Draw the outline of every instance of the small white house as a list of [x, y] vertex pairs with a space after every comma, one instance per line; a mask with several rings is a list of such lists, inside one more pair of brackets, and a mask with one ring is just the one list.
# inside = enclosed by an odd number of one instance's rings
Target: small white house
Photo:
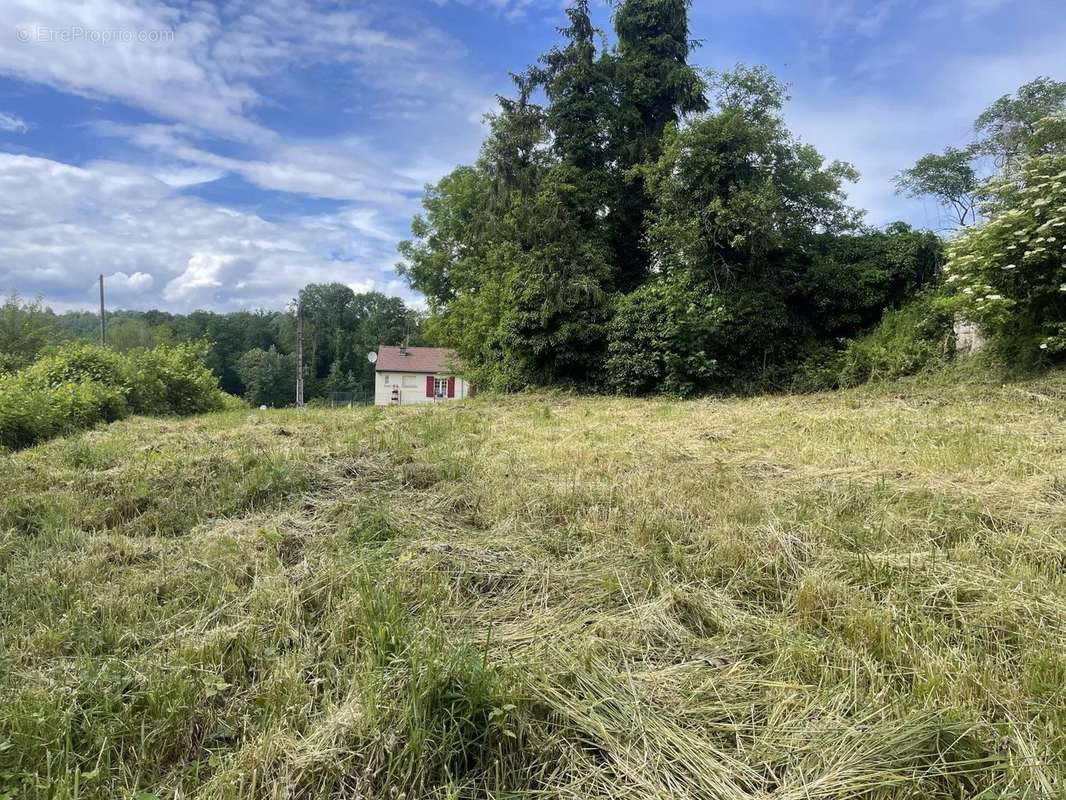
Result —
[[464, 378], [456, 374], [455, 367], [458, 360], [453, 350], [444, 348], [392, 346], [382, 346], [378, 348], [375, 366], [375, 406], [410, 405], [462, 399], [470, 395], [470, 386]]

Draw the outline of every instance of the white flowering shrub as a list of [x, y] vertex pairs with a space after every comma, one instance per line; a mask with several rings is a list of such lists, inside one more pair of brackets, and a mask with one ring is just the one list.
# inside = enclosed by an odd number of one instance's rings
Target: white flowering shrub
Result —
[[1000, 179], [989, 185], [989, 201], [984, 210], [988, 221], [969, 230], [947, 245], [948, 262], [943, 270], [948, 290], [947, 308], [976, 323], [1006, 355], [1019, 358], [1066, 357], [1066, 155], [1034, 156], [1013, 179]]

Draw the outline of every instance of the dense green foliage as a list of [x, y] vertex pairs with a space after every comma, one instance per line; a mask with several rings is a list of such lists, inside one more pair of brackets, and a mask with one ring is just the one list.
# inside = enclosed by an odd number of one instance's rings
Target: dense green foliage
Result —
[[400, 269], [430, 303], [429, 338], [456, 346], [475, 379], [498, 388], [559, 384], [631, 392], [663, 391], [685, 393], [785, 385], [811, 351], [833, 348], [876, 323], [884, 309], [902, 303], [937, 275], [939, 241], [897, 224], [880, 233], [861, 228], [842, 187], [858, 176], [849, 164], [826, 162], [814, 148], [796, 140], [783, 123], [784, 87], [764, 70], [742, 68], [706, 79], [686, 63], [690, 51], [685, 0], [624, 0], [615, 10], [616, 46], [597, 49], [586, 1], [570, 6], [562, 43], [516, 79], [518, 98], [503, 100], [477, 164], [459, 168], [426, 191], [423, 215], [415, 219]]
[[32, 363], [40, 352], [48, 345], [58, 340], [60, 332], [55, 316], [38, 301], [24, 302], [17, 295], [13, 294], [6, 298], [0, 308], [0, 373], [18, 370]]
[[255, 406], [265, 405], [273, 407], [288, 405], [293, 401], [295, 391], [296, 357], [291, 353], [282, 353], [272, 346], [267, 350], [257, 348], [240, 355], [237, 366], [237, 372], [245, 388], [243, 396], [246, 401]]
[[0, 449], [16, 449], [32, 445], [43, 440], [89, 427], [101, 422], [112, 422], [128, 414], [128, 407], [120, 389], [94, 382], [65, 383], [47, 387], [20, 380], [17, 374], [0, 377]]
[[[900, 188], [931, 195], [954, 208], [963, 229], [948, 245], [944, 289], [936, 312], [977, 324], [1001, 365], [1014, 369], [1028, 369], [1066, 360], [1066, 83], [1041, 77], [996, 100], [975, 122], [976, 141], [965, 149], [949, 148], [945, 156], [927, 155], [900, 176]], [[983, 158], [994, 167], [993, 177], [974, 190], [973, 177]], [[964, 210], [979, 198], [982, 220]], [[887, 330], [883, 337], [898, 341], [897, 331]], [[911, 346], [922, 348], [920, 335]]]
[[954, 345], [951, 313], [942, 307], [932, 294], [923, 294], [903, 307], [886, 312], [880, 324], [871, 332], [848, 343], [845, 351], [832, 361], [830, 373], [825, 375], [822, 383], [848, 386], [860, 384], [870, 380], [885, 380], [914, 374], [950, 359]]
[[979, 324], [1008, 362], [1063, 361], [1066, 357], [1066, 163], [1066, 155], [1034, 156], [1018, 169], [1018, 177], [999, 180], [989, 186], [988, 222], [955, 239], [948, 248], [950, 260], [945, 270], [952, 293], [946, 305]]
[[101, 422], [112, 422], [129, 414], [162, 415], [184, 415], [222, 409], [231, 402], [218, 386], [218, 380], [203, 363], [205, 352], [202, 346], [186, 344], [132, 351], [125, 355], [97, 346], [82, 344], [66, 344], [54, 348], [24, 370], [0, 376], [0, 448], [18, 449], [55, 436], [89, 427]]
[[[303, 288], [298, 297], [305, 323], [305, 343], [306, 395], [308, 399], [326, 395], [330, 392], [358, 391], [373, 394], [374, 369], [365, 356], [382, 344], [398, 344], [406, 339], [411, 345], [419, 342], [421, 320], [418, 314], [396, 297], [387, 297], [377, 292], [357, 293], [342, 283], [311, 284]], [[291, 397], [293, 388], [291, 382], [280, 394]], [[278, 351], [291, 353], [292, 349], [278, 346]]]

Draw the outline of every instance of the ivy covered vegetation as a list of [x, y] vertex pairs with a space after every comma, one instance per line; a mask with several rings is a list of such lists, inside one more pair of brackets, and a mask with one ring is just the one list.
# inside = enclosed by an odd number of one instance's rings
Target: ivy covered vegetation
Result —
[[430, 336], [456, 345], [484, 384], [506, 389], [534, 385], [565, 385], [639, 393], [661, 391], [681, 394], [788, 385], [811, 359], [818, 360], [878, 322], [884, 309], [900, 305], [936, 278], [941, 253], [938, 237], [897, 224], [880, 232], [864, 228], [846, 200], [845, 184], [858, 176], [849, 164], [830, 162], [789, 132], [782, 117], [786, 88], [765, 70], [744, 68], [705, 77], [686, 62], [691, 48], [685, 1], [653, 2], [621, 2], [614, 14], [616, 45], [598, 48], [586, 1], [570, 6], [562, 43], [517, 77], [517, 98], [503, 100], [477, 164], [458, 168], [429, 190], [400, 267], [431, 304]]
[[[624, 0], [614, 10], [614, 45], [600, 44], [584, 0], [572, 4], [560, 44], [515, 78], [517, 96], [502, 99], [477, 163], [460, 167], [429, 189], [399, 267], [430, 302], [429, 337], [457, 347], [478, 381], [500, 389], [551, 385], [640, 394], [655, 392], [677, 394], [829, 386], [912, 372], [951, 358], [952, 319], [958, 314], [980, 324], [1009, 365], [1044, 363], [1066, 355], [1066, 284], [1061, 237], [1066, 84], [1041, 77], [995, 102], [976, 120], [974, 142], [924, 157], [896, 177], [900, 192], [937, 199], [961, 231], [947, 256], [940, 236], [895, 223], [877, 231], [861, 225], [861, 213], [847, 203], [846, 185], [859, 177], [849, 164], [826, 161], [814, 147], [797, 139], [784, 124], [785, 87], [764, 69], [743, 67], [704, 76], [686, 62], [691, 49], [685, 0]], [[944, 285], [941, 267], [949, 256], [953, 276]], [[887, 310], [889, 331], [875, 331]]]

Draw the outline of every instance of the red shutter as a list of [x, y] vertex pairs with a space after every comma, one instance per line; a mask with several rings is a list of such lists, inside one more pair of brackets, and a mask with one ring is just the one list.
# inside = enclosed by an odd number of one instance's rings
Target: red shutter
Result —
[[434, 377], [431, 375], [426, 377], [426, 397], [434, 397]]
[[447, 397], [454, 398], [455, 394], [455, 378], [449, 376], [447, 386]]

